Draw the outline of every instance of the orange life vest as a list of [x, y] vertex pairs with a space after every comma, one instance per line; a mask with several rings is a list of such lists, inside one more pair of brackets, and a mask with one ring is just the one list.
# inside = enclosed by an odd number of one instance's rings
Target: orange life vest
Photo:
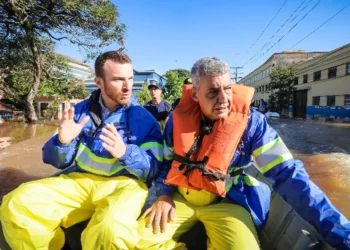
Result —
[[[193, 100], [191, 96], [191, 85], [184, 85], [181, 100], [179, 104], [173, 112], [174, 158], [171, 168], [165, 181], [167, 184], [189, 188], [197, 190], [205, 190], [223, 197], [226, 195], [225, 182], [232, 176], [228, 174], [228, 169], [247, 124], [249, 115], [249, 109], [254, 92], [253, 88], [236, 84], [232, 84], [232, 106], [227, 118], [216, 120], [212, 128], [205, 126], [201, 126], [203, 116], [198, 103]], [[197, 149], [196, 144], [200, 144]]]

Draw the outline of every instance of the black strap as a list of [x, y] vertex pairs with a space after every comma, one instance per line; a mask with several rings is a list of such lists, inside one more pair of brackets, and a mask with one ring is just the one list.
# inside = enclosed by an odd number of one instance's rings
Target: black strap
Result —
[[[200, 124], [200, 133], [198, 137], [195, 140], [190, 149], [186, 154], [185, 157], [183, 157], [179, 155], [178, 156], [183, 158], [183, 160], [189, 162], [193, 162], [190, 160], [189, 159], [196, 150], [201, 146], [204, 136], [210, 134], [214, 124], [214, 122], [210, 122], [204, 121], [202, 120]], [[184, 168], [186, 164], [185, 165], [182, 160], [178, 161], [182, 163], [179, 167], [180, 172], [183, 168]]]

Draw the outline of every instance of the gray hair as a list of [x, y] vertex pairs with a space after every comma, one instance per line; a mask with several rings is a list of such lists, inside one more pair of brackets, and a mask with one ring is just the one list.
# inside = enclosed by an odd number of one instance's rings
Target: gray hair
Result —
[[193, 87], [198, 88], [199, 86], [199, 81], [201, 76], [212, 75], [212, 74], [223, 75], [231, 71], [227, 63], [217, 58], [213, 57], [205, 57], [203, 58], [198, 60], [193, 66], [191, 70], [191, 80], [192, 78]]

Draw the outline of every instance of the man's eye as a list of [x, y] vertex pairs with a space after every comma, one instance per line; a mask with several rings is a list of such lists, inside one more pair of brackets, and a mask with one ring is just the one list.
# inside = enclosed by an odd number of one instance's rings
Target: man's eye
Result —
[[212, 91], [208, 93], [208, 96], [211, 97], [215, 97], [217, 95], [217, 91]]

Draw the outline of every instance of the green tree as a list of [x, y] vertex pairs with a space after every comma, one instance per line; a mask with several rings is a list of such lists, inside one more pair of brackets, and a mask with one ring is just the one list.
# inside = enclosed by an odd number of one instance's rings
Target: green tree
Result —
[[269, 106], [271, 111], [282, 112], [283, 109], [288, 109], [289, 105], [293, 105], [293, 94], [295, 87], [294, 88], [296, 78], [299, 73], [298, 68], [291, 66], [285, 68], [279, 69], [281, 68], [274, 68], [272, 72], [269, 74], [270, 78], [269, 88], [273, 93], [269, 96]]
[[164, 99], [169, 102], [172, 103], [178, 98], [180, 98], [182, 94], [182, 89], [184, 80], [189, 77], [190, 77], [190, 73], [188, 70], [182, 69], [174, 69], [166, 72], [165, 76], [167, 79], [167, 83], [165, 86], [166, 93], [165, 91], [164, 95]]
[[142, 87], [142, 91], [137, 92], [135, 95], [138, 100], [139, 104], [143, 106], [149, 101], [152, 99], [149, 92], [147, 85], [148, 84], [143, 84]]
[[[45, 62], [49, 57], [44, 56], [53, 51], [55, 43], [65, 40], [78, 46], [85, 51], [89, 58], [93, 58], [103, 47], [115, 42], [122, 46], [124, 43], [124, 33], [126, 29], [125, 25], [118, 23], [119, 15], [116, 6], [112, 4], [109, 0], [63, 0], [59, 1], [53, 0], [0, 0], [0, 89], [4, 91], [6, 95], [10, 96], [16, 99], [23, 105], [26, 118], [29, 122], [33, 122], [37, 121], [33, 101], [38, 92], [40, 84], [46, 71]], [[18, 79], [19, 75], [15, 76], [11, 75], [14, 72], [19, 72], [18, 68], [32, 73], [24, 76], [25, 82]], [[24, 83], [19, 96], [16, 88], [19, 83]], [[17, 77], [18, 81], [12, 80], [12, 87], [5, 80], [13, 79]], [[50, 67], [56, 67], [51, 62]]]

